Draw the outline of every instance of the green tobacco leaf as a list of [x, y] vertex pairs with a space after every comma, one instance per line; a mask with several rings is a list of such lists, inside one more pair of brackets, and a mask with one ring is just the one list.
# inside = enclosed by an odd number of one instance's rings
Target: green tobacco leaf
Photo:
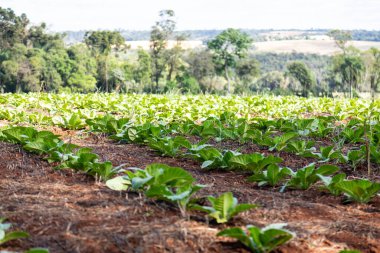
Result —
[[235, 228], [231, 228], [225, 229], [216, 234], [218, 235], [216, 236], [222, 236], [234, 238], [238, 240], [246, 246], [250, 248], [250, 239], [249, 237], [243, 229], [236, 227]]
[[295, 236], [295, 234], [283, 228], [286, 224], [273, 224], [268, 226], [261, 229], [258, 227], [250, 225], [246, 226], [246, 230], [250, 233], [246, 233], [243, 229], [239, 228], [229, 228], [222, 231], [217, 234], [217, 236], [224, 236], [233, 238], [237, 239], [247, 247], [253, 252], [258, 253], [262, 253], [271, 252], [279, 246], [285, 243], [291, 239]]
[[316, 164], [312, 163], [294, 173], [292, 173], [292, 176], [287, 185], [294, 188], [306, 190], [307, 189], [313, 184], [319, 180], [319, 178], [317, 174], [324, 176], [330, 175], [334, 173], [340, 169], [336, 166], [330, 165], [324, 165], [320, 166], [318, 169], [315, 169], [315, 165]]
[[214, 161], [208, 160], [206, 161], [204, 161], [201, 166], [202, 169], [209, 167], [214, 163]]
[[251, 154], [244, 154], [236, 156], [230, 159], [230, 163], [237, 165], [237, 166], [246, 167], [250, 164], [253, 163], [257, 163], [263, 159], [264, 159], [264, 155], [263, 155], [259, 153], [255, 153]]
[[29, 127], [12, 127], [12, 128], [4, 130], [2, 132], [6, 137], [8, 141], [9, 141], [21, 144], [25, 144], [25, 140], [28, 140], [32, 138], [38, 132], [34, 129]]
[[222, 223], [226, 222], [234, 216], [241, 212], [243, 212], [253, 208], [257, 207], [257, 205], [249, 204], [238, 204], [238, 200], [235, 198], [231, 192], [227, 192], [222, 194], [218, 197], [209, 196], [208, 199], [212, 206], [196, 206], [195, 208], [204, 212], [208, 213], [210, 217], [214, 218], [218, 223]]
[[153, 177], [149, 175], [150, 176], [148, 176], [144, 178], [136, 177], [132, 178], [131, 183], [133, 189], [136, 190], [143, 188], [145, 185], [153, 179]]
[[269, 252], [273, 250], [279, 246], [285, 243], [291, 239], [295, 236], [294, 234], [287, 230], [286, 230], [282, 228], [288, 224], [282, 223], [279, 224], [272, 224], [262, 229], [261, 240], [263, 247], [265, 251]]
[[175, 186], [177, 187], [185, 185], [190, 184], [195, 181], [195, 180], [191, 174], [185, 170], [181, 168], [175, 167], [171, 167], [164, 164], [152, 164], [148, 166], [147, 165], [146, 171], [151, 175], [154, 177], [154, 184], [159, 185], [169, 185], [174, 187]]
[[209, 200], [212, 204], [215, 210], [215, 212], [210, 214], [210, 216], [216, 219], [218, 223], [220, 223], [227, 222], [231, 212], [231, 208], [232, 208], [236, 207], [237, 203], [237, 199], [233, 197], [232, 193], [231, 192], [227, 192], [227, 193], [222, 194], [217, 198], [210, 198], [209, 196]]
[[278, 184], [285, 176], [290, 175], [291, 175], [292, 171], [288, 168], [280, 168], [279, 166], [275, 165], [270, 165], [265, 173], [267, 180], [269, 185], [274, 186]]
[[335, 187], [339, 189], [343, 192], [351, 199], [358, 202], [362, 203], [366, 203], [370, 201], [380, 190], [380, 183], [374, 182], [364, 179], [357, 179], [355, 180], [346, 180], [336, 183]]
[[118, 191], [123, 191], [128, 189], [131, 184], [131, 181], [123, 176], [120, 176], [106, 181], [106, 186], [113, 190]]
[[298, 136], [298, 134], [293, 132], [287, 132], [281, 136], [275, 137], [274, 141], [275, 145], [268, 149], [271, 151], [275, 150], [279, 151], [283, 150], [286, 146], [287, 142], [288, 142]]
[[29, 234], [25, 232], [20, 231], [17, 231], [13, 232], [5, 233], [5, 235], [0, 241], [0, 245], [12, 240], [18, 239], [25, 238], [29, 237]]
[[315, 172], [315, 174], [324, 175], [330, 175], [338, 171], [339, 171], [339, 167], [332, 165], [323, 165], [319, 167]]
[[49, 250], [45, 248], [33, 248], [28, 250], [24, 253], [49, 253]]
[[328, 189], [332, 195], [338, 196], [342, 191], [336, 187], [336, 185], [337, 183], [342, 181], [346, 178], [346, 174], [344, 173], [340, 173], [342, 174], [338, 174], [333, 177], [325, 176], [318, 174], [317, 175], [321, 180], [324, 184], [326, 189]]
[[272, 164], [276, 164], [282, 162], [283, 160], [279, 157], [278, 157], [271, 155], [267, 157], [260, 153], [255, 153], [251, 154], [244, 154], [233, 157], [229, 160], [229, 163], [234, 166], [237, 167], [253, 171], [254, 173], [258, 173], [266, 167]]

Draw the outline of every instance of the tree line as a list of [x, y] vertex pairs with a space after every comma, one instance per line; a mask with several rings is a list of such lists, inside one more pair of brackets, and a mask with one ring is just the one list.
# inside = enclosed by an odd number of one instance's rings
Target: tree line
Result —
[[[268, 33], [273, 33], [272, 38], [274, 39], [297, 39], [302, 38], [307, 39], [314, 35], [324, 35], [330, 31], [326, 29], [311, 29], [307, 30], [291, 29], [242, 29], [241, 31], [247, 33], [255, 42], [262, 41], [268, 41]], [[206, 42], [212, 39], [222, 32], [224, 30], [212, 29], [207, 30], [192, 30], [176, 31], [175, 34], [179, 34], [183, 33], [187, 35], [190, 40], [197, 40]], [[352, 35], [352, 39], [356, 41], [380, 41], [380, 31], [372, 30], [349, 30]], [[137, 31], [133, 30], [125, 30], [121, 29], [119, 31], [122, 36], [128, 41], [145, 41], [150, 39], [150, 31], [146, 30]], [[66, 43], [77, 43], [82, 41], [86, 32], [87, 31], [66, 31], [65, 33], [66, 35], [64, 39]], [[286, 31], [298, 32], [298, 35], [283, 36], [280, 38], [280, 36], [276, 36], [276, 33]]]
[[[237, 29], [226, 29], [208, 41], [205, 48], [186, 50], [180, 44], [189, 37], [186, 33], [176, 31], [175, 13], [171, 10], [164, 10], [159, 13], [158, 19], [150, 31], [150, 49], [131, 50], [126, 46], [124, 37], [117, 31], [89, 31], [85, 32], [82, 42], [65, 46], [64, 39], [65, 34], [49, 33], [45, 24], [32, 25], [25, 14], [18, 16], [10, 9], [0, 8], [0, 92], [92, 92], [96, 91], [111, 92], [135, 92], [160, 93], [174, 91], [185, 93], [215, 93], [219, 94], [234, 93], [270, 92], [280, 94], [295, 93], [302, 96], [317, 95], [330, 95], [334, 91], [344, 92], [349, 96], [354, 96], [356, 91], [368, 91], [377, 92], [380, 80], [380, 54], [378, 49], [371, 49], [365, 52], [346, 46], [352, 35], [346, 31], [333, 30], [328, 33], [335, 41], [342, 52], [332, 57], [298, 54], [255, 54], [252, 47], [253, 40], [250, 35]], [[168, 40], [176, 40], [174, 47], [168, 47]]]

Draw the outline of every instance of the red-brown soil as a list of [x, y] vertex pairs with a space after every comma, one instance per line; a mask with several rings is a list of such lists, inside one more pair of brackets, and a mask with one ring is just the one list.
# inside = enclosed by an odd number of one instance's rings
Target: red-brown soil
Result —
[[[0, 216], [8, 217], [15, 229], [27, 231], [31, 234], [30, 238], [7, 243], [3, 248], [10, 250], [24, 250], [31, 247], [47, 247], [52, 252], [215, 252], [248, 252], [241, 245], [231, 240], [214, 236], [218, 231], [226, 227], [251, 224], [262, 226], [273, 223], [284, 222], [288, 223], [288, 229], [296, 233], [297, 237], [286, 245], [279, 248], [278, 252], [338, 252], [343, 249], [353, 248], [368, 252], [380, 252], [380, 198], [376, 197], [373, 201], [366, 205], [352, 204], [344, 205], [341, 198], [323, 192], [316, 186], [307, 191], [289, 190], [281, 194], [278, 188], [258, 188], [255, 184], [246, 182], [246, 175], [237, 172], [203, 171], [197, 162], [183, 158], [170, 158], [162, 157], [147, 147], [129, 144], [119, 145], [109, 140], [78, 132], [61, 132], [64, 138], [80, 145], [90, 147], [104, 160], [110, 160], [115, 165], [125, 164], [129, 166], [144, 168], [148, 164], [158, 162], [183, 168], [192, 173], [199, 183], [211, 185], [202, 191], [199, 195], [218, 194], [231, 190], [240, 202], [258, 203], [261, 207], [242, 214], [226, 225], [209, 224], [202, 214], [190, 211], [190, 218], [183, 218], [175, 206], [145, 198], [136, 193], [130, 192], [121, 193], [110, 190], [101, 183], [97, 183], [87, 176], [66, 171], [54, 171], [52, 167], [38, 156], [25, 153], [17, 145], [0, 143]], [[286, 160], [295, 167], [306, 165], [308, 161], [289, 155]]]

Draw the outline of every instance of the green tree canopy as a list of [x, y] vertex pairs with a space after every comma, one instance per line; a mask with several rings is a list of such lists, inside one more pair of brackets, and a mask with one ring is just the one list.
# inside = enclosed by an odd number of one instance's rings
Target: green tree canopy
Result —
[[[159, 82], [163, 75], [166, 68], [171, 55], [168, 51], [167, 46], [167, 42], [172, 36], [176, 26], [175, 16], [175, 12], [172, 10], [161, 10], [159, 14], [159, 19], [156, 23], [152, 28], [150, 35], [150, 44], [152, 65], [152, 81], [156, 84], [155, 91], [157, 92], [159, 89]], [[173, 51], [176, 53], [179, 51]]]
[[362, 81], [365, 70], [365, 66], [362, 58], [358, 55], [349, 54], [349, 55], [341, 54], [335, 56], [333, 60], [333, 66], [332, 70], [338, 80], [345, 91], [348, 87], [351, 99], [353, 95], [353, 88], [356, 89], [361, 81]]
[[229, 28], [221, 33], [214, 39], [208, 42], [208, 47], [213, 54], [213, 60], [215, 65], [220, 72], [224, 72], [228, 85], [227, 90], [230, 94], [230, 81], [229, 70], [236, 67], [237, 61], [239, 59], [245, 58], [247, 56], [247, 52], [251, 45], [252, 41], [248, 34], [244, 33], [237, 29]]
[[99, 68], [101, 68], [99, 71], [100, 77], [103, 81], [103, 87], [106, 92], [110, 92], [109, 86], [108, 79], [108, 64], [109, 56], [112, 50], [117, 50], [125, 49], [125, 40], [119, 32], [115, 31], [93, 31], [85, 33], [84, 41], [88, 47], [92, 49], [94, 54], [97, 59]]
[[310, 69], [303, 62], [295, 61], [296, 62], [292, 62], [287, 65], [287, 69], [288, 73], [296, 79], [301, 85], [303, 90], [302, 94], [304, 95], [302, 96], [307, 96], [309, 91], [316, 82], [314, 77]]
[[0, 7], [0, 49], [6, 49], [11, 47], [17, 43], [24, 43], [27, 35], [27, 27], [29, 23], [28, 17], [24, 14], [17, 16], [13, 10]]
[[349, 40], [352, 40], [352, 34], [350, 33], [352, 32], [335, 29], [333, 30], [331, 30], [326, 34], [330, 37], [335, 41], [335, 43], [339, 49], [340, 48], [344, 53], [346, 49], [346, 45]]

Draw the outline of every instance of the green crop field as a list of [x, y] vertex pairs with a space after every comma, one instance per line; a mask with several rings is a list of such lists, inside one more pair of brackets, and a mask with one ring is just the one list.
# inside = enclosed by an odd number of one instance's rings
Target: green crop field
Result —
[[[380, 252], [380, 147], [380, 101], [376, 100], [258, 96], [171, 95], [71, 94], [30, 93], [26, 94], [0, 94], [0, 145], [2, 156], [0, 163], [0, 191], [1, 213], [17, 225], [15, 230], [29, 232], [16, 234], [3, 220], [0, 226], [0, 245], [11, 251], [33, 248], [30, 252], [45, 252], [34, 247], [44, 247], [53, 252], [118, 252], [122, 249], [139, 249], [144, 252], [269, 252], [278, 248], [279, 252], [339, 252], [350, 248], [366, 252]], [[232, 238], [238, 239], [242, 244], [234, 244]], [[11, 240], [28, 236], [28, 239]]]

